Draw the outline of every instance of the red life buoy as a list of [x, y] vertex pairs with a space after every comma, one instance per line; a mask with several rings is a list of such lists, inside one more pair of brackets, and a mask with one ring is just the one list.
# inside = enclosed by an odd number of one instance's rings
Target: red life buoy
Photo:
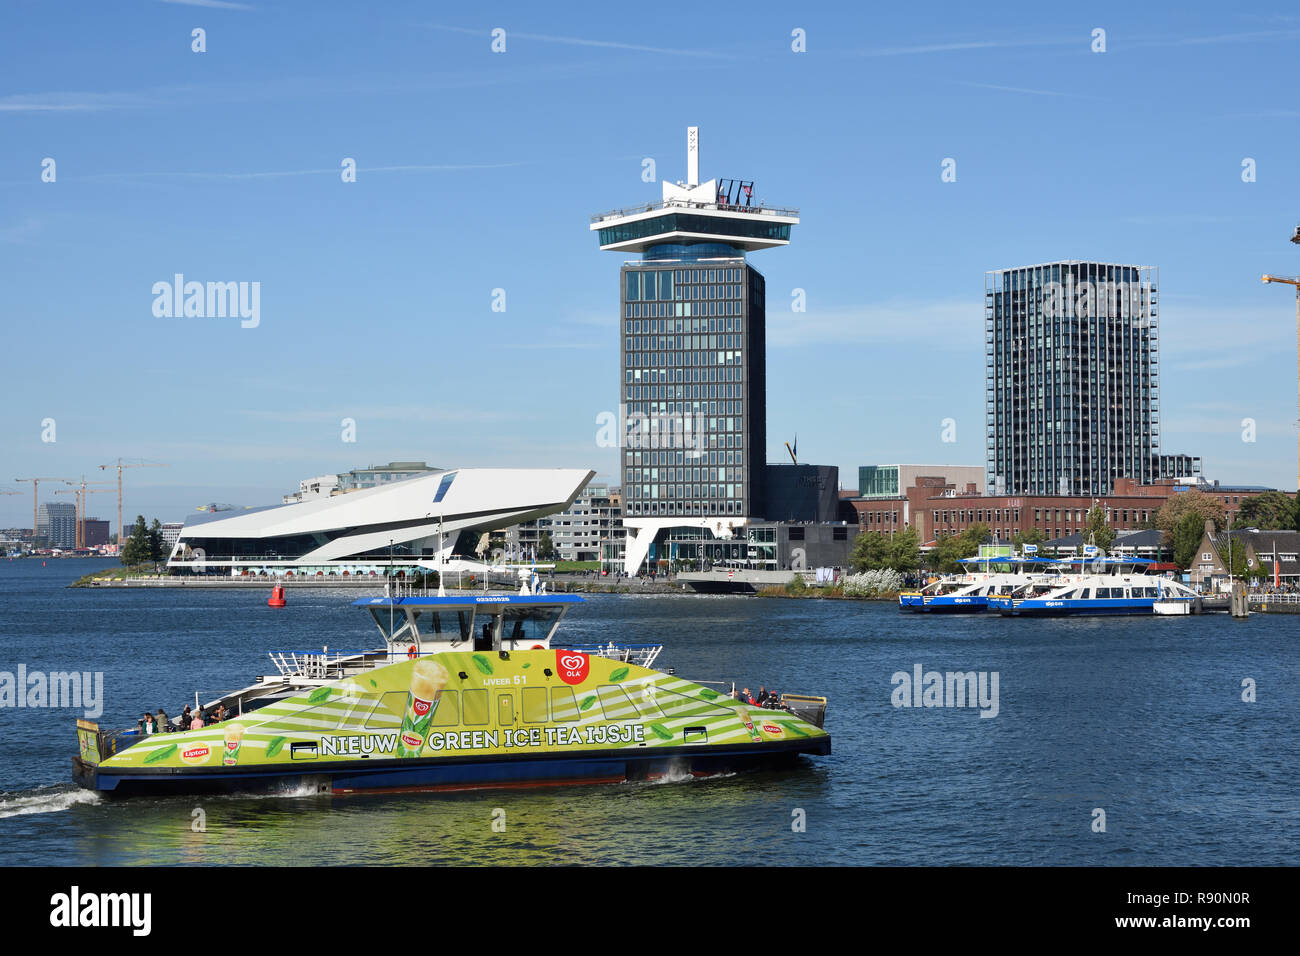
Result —
[[408, 659], [415, 659], [418, 655], [418, 650], [415, 644], [408, 647]]
[[539, 644], [534, 644], [531, 649], [536, 650], [545, 649], [543, 645]]

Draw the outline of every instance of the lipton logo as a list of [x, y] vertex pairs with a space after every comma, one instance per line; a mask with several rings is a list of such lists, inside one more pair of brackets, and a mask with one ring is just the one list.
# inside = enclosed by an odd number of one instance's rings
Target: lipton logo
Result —
[[211, 748], [207, 745], [197, 745], [182, 750], [179, 755], [181, 760], [188, 764], [195, 765], [203, 763], [207, 761], [211, 755]]
[[422, 746], [424, 742], [421, 737], [408, 733], [404, 733], [400, 735], [403, 742], [408, 748], [417, 748]]
[[579, 684], [586, 680], [589, 672], [590, 661], [587, 655], [573, 651], [557, 650], [557, 670], [562, 680], [567, 684], [574, 685]]
[[762, 725], [762, 729], [766, 732], [770, 734], [778, 735], [782, 734], [782, 728], [776, 725], [768, 723]]

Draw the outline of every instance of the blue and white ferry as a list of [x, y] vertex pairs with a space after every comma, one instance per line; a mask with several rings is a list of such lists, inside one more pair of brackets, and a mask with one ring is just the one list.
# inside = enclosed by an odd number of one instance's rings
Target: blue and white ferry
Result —
[[1026, 587], [1010, 594], [992, 596], [987, 600], [988, 608], [1006, 616], [1127, 615], [1179, 615], [1193, 613], [1198, 596], [1195, 591], [1172, 579], [1143, 573], [1138, 568], [1151, 562], [1144, 559], [1103, 557], [1078, 559], [1074, 562], [1097, 570], [1064, 576], [1057, 586], [1044, 591], [1040, 588]]
[[987, 610], [990, 596], [1012, 592], [1030, 586], [1046, 586], [1059, 578], [1059, 563], [1050, 559], [1027, 556], [984, 556], [960, 560], [965, 567], [962, 574], [945, 577], [917, 591], [899, 593], [900, 610], [927, 613], [978, 613]]

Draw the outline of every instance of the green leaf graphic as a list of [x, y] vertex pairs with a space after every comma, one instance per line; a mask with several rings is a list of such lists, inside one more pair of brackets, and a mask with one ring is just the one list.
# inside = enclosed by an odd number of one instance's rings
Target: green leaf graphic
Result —
[[527, 669], [531, 666], [531, 662], [527, 662], [522, 665], [522, 669]]
[[629, 672], [629, 668], [625, 666], [617, 669], [612, 672], [609, 677], [610, 682], [615, 683], [620, 682], [628, 676]]
[[673, 734], [658, 723], [653, 723], [649, 725], [651, 730], [661, 739], [666, 741], [673, 739]]
[[328, 700], [334, 688], [326, 686], [327, 687], [321, 687], [312, 692], [308, 699], [307, 704], [310, 706], [318, 704]]
[[178, 749], [176, 744], [171, 744], [167, 746], [152, 752], [145, 758], [144, 763], [151, 764], [159, 762], [173, 755]]
[[580, 703], [580, 710], [585, 711], [595, 704], [596, 700], [596, 696], [588, 696]]
[[286, 741], [285, 736], [277, 736], [270, 741], [266, 748], [265, 753], [268, 758], [273, 758], [281, 751]]
[[485, 675], [491, 675], [494, 671], [491, 663], [485, 656], [478, 654], [472, 655], [472, 660], [478, 670]]
[[373, 687], [378, 687], [377, 683], [374, 679], [370, 679], [369, 684]]
[[718, 692], [706, 688], [700, 691], [700, 696], [710, 700], [716, 699], [720, 696]]
[[810, 735], [794, 724], [780, 723], [777, 725], [781, 727], [785, 730], [798, 736], [807, 737]]

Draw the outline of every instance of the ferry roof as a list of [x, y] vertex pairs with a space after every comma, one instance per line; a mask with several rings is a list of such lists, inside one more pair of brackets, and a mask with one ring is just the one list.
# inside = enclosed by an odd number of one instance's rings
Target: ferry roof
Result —
[[411, 597], [391, 598], [383, 596], [364, 598], [352, 602], [352, 606], [371, 607], [395, 606], [429, 608], [441, 607], [454, 608], [472, 606], [491, 606], [496, 605], [534, 607], [578, 604], [585, 603], [585, 599], [575, 593], [537, 596], [511, 595], [486, 595], [443, 597]]
[[980, 557], [959, 559], [959, 563], [969, 563], [976, 564], [1009, 562], [1026, 564], [1030, 563], [1053, 564], [1060, 563], [1060, 559], [1034, 557], [991, 556], [989, 557]]

